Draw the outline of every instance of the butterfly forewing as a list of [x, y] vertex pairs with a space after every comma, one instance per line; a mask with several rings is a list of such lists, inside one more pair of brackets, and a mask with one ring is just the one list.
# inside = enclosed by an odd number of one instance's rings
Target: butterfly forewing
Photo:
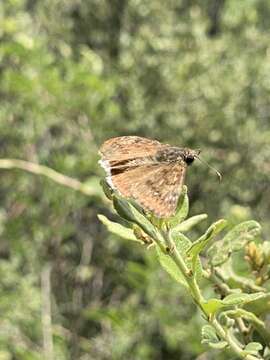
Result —
[[110, 139], [104, 142], [100, 150], [100, 152], [104, 159], [110, 163], [111, 165], [122, 162], [126, 160], [150, 156], [154, 155], [159, 150], [170, 145], [165, 145], [155, 140], [153, 140], [136, 136], [123, 136]]

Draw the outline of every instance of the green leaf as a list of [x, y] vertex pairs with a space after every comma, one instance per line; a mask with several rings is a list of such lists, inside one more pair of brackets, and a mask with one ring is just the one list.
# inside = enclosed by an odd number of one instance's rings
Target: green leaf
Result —
[[127, 200], [117, 195], [114, 195], [113, 200], [113, 204], [115, 209], [119, 215], [120, 216], [126, 220], [136, 224], [143, 229], [143, 231], [151, 237], [156, 238], [157, 234], [155, 227], [151, 223], [145, 216], [141, 213]]
[[258, 352], [263, 349], [263, 347], [260, 343], [256, 342], [249, 342], [251, 343], [247, 344], [244, 350], [246, 353], [247, 354], [256, 355], [254, 356], [258, 355]]
[[196, 260], [199, 255], [206, 247], [211, 240], [226, 226], [227, 222], [226, 220], [221, 219], [210, 226], [204, 235], [203, 235], [196, 241], [191, 245], [187, 252], [187, 253], [191, 258], [193, 265], [195, 265], [196, 261]]
[[226, 343], [228, 342], [219, 340], [219, 339], [214, 328], [210, 325], [204, 325], [201, 332], [202, 338], [201, 342], [204, 344], [206, 344], [215, 349], [223, 349], [229, 345]]
[[225, 341], [219, 340], [221, 341], [219, 341], [215, 343], [213, 342], [207, 344], [211, 347], [211, 348], [220, 350], [226, 348], [228, 345], [229, 344]]
[[211, 248], [208, 249], [207, 254], [209, 258], [211, 263], [213, 266], [217, 266], [221, 265], [229, 259], [231, 253], [227, 248], [223, 253], [222, 248], [222, 240], [221, 242], [220, 240], [218, 245], [212, 245]]
[[106, 197], [110, 200], [112, 200], [113, 195], [113, 191], [109, 186], [107, 182], [103, 179], [100, 182], [100, 184], [102, 187], [104, 193]]
[[100, 214], [99, 213], [98, 218], [106, 227], [107, 227], [108, 231], [125, 239], [135, 241], [140, 242], [136, 237], [134, 234], [133, 230], [122, 225], [118, 223], [110, 221], [109, 219], [104, 216]]
[[215, 330], [213, 326], [207, 324], [203, 326], [201, 331], [202, 339], [202, 343], [205, 343], [210, 341], [213, 342], [218, 341], [218, 337]]
[[222, 302], [223, 301], [218, 299], [212, 298], [214, 299], [209, 299], [207, 302], [203, 303], [203, 307], [207, 314], [212, 314], [216, 313], [216, 312], [224, 307]]
[[212, 247], [208, 250], [208, 254], [211, 259], [212, 265], [217, 266], [227, 261], [229, 257], [232, 252], [238, 251], [244, 247], [248, 243], [254, 239], [260, 232], [261, 228], [260, 224], [255, 221], [251, 220], [252, 221], [246, 221], [234, 227], [227, 234], [222, 241], [219, 241], [211, 246]]
[[263, 349], [263, 347], [260, 343], [256, 342], [252, 342], [248, 344], [247, 345], [245, 348], [245, 350], [252, 351], [259, 351]]
[[180, 224], [187, 216], [189, 211], [189, 201], [187, 193], [187, 187], [185, 186], [183, 186], [181, 194], [179, 198], [178, 204], [175, 215], [167, 220], [166, 223], [168, 224], [169, 228], [173, 228]]
[[257, 316], [264, 317], [264, 316], [269, 314], [270, 310], [270, 293], [268, 292], [269, 293], [265, 293], [265, 296], [260, 298], [255, 301], [252, 302], [245, 305], [245, 309], [257, 315]]
[[264, 291], [264, 288], [260, 287], [261, 286], [256, 285], [254, 279], [250, 278], [246, 276], [241, 276], [235, 273], [233, 266], [232, 259], [230, 258], [227, 262], [222, 265], [222, 267], [219, 267], [218, 270], [219, 277], [223, 279], [224, 282], [230, 287], [235, 289], [237, 288], [242, 289], [243, 292], [248, 292], [246, 293], [255, 292], [259, 292]]
[[249, 242], [255, 238], [260, 232], [261, 231], [261, 227], [259, 223], [255, 221], [251, 220], [252, 221], [247, 221], [243, 222], [236, 226], [224, 237], [223, 241], [225, 245], [230, 243], [232, 251], [237, 251], [239, 250]]
[[203, 306], [205, 310], [208, 314], [213, 314], [222, 309], [234, 306], [244, 306], [245, 304], [253, 302], [261, 298], [265, 297], [266, 294], [261, 292], [257, 292], [259, 293], [249, 294], [241, 293], [231, 294], [226, 297], [222, 300], [213, 298], [204, 303]]
[[242, 293], [231, 294], [227, 296], [222, 300], [225, 306], [241, 305], [242, 306], [246, 304], [257, 300], [266, 296], [266, 294], [262, 292], [257, 292], [259, 293], [254, 293], [250, 294]]
[[179, 224], [175, 227], [174, 226], [173, 231], [177, 231], [183, 233], [187, 232], [202, 221], [206, 219], [209, 216], [206, 214], [201, 214], [199, 215], [193, 216]]
[[[170, 256], [171, 255], [163, 253], [157, 246], [157, 252], [158, 258], [160, 262], [163, 267], [173, 278], [184, 286], [188, 287], [185, 279], [181, 272], [175, 263]], [[181, 234], [172, 234], [173, 240], [177, 249], [183, 258], [187, 266], [190, 270], [192, 269], [191, 262], [186, 253], [191, 244], [191, 242], [185, 235]], [[195, 276], [198, 281], [201, 278], [202, 270], [201, 264], [199, 259], [197, 259], [195, 268], [194, 269]]]

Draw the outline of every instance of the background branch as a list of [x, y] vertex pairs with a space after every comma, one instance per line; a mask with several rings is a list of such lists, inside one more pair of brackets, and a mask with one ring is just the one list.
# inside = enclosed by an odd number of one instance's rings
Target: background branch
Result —
[[49, 360], [54, 360], [53, 341], [52, 327], [51, 304], [51, 282], [50, 278], [51, 274], [51, 266], [48, 262], [44, 267], [41, 273], [41, 283], [42, 305], [42, 321], [43, 343], [43, 347], [44, 359]]
[[7, 159], [0, 159], [0, 168], [5, 169], [12, 169], [17, 168], [37, 175], [41, 175], [46, 177], [61, 185], [65, 186], [89, 196], [96, 194], [96, 191], [78, 180], [62, 174], [46, 166], [35, 163], [17, 159], [11, 159], [5, 158]]

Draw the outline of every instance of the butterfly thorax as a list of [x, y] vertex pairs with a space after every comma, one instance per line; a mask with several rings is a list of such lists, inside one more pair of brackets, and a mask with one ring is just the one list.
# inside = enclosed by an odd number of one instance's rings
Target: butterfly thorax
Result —
[[196, 150], [192, 150], [188, 148], [168, 147], [157, 151], [155, 158], [157, 162], [163, 162], [167, 163], [176, 162], [183, 162], [183, 161], [188, 165], [189, 165], [193, 162], [195, 157], [200, 153]]

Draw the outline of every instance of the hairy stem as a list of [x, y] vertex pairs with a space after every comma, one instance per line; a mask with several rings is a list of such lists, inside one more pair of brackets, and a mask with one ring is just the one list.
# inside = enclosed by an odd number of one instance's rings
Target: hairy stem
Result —
[[228, 310], [225, 312], [227, 316], [237, 319], [241, 319], [243, 318], [245, 319], [254, 326], [264, 339], [265, 341], [268, 346], [270, 345], [270, 334], [267, 330], [263, 321], [259, 319], [256, 315], [244, 309], [236, 309], [234, 310]]

